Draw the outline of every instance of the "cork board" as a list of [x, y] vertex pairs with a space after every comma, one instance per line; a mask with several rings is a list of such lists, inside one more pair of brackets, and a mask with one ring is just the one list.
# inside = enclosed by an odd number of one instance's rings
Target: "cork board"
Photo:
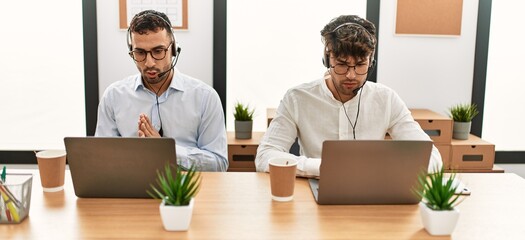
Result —
[[396, 28], [396, 34], [446, 35], [461, 35], [461, 27], [463, 0], [398, 0], [397, 3]]
[[119, 0], [119, 25], [120, 29], [126, 29], [129, 27], [128, 25], [134, 15], [144, 10], [149, 9], [157, 10], [166, 14], [170, 20], [174, 29], [184, 30], [188, 30], [188, 5], [187, 0], [167, 0], [160, 1], [142, 0]]

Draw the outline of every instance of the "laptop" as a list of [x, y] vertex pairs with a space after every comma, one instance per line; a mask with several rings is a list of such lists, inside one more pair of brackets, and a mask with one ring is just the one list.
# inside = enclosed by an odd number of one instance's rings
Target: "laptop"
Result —
[[433, 146], [431, 141], [393, 140], [330, 140], [323, 143], [322, 154], [322, 160], [319, 179], [309, 179], [310, 186], [315, 199], [318, 204], [343, 205], [354, 204], [362, 205], [373, 204], [417, 204], [421, 199], [414, 194], [413, 189], [417, 183], [419, 174], [427, 171], [431, 152]]
[[175, 140], [171, 138], [138, 138], [110, 137], [66, 137], [64, 139], [69, 167], [76, 197], [85, 198], [151, 198], [146, 191], [151, 191], [150, 183], [156, 186], [157, 170], [163, 171], [168, 161], [174, 165], [176, 164]]

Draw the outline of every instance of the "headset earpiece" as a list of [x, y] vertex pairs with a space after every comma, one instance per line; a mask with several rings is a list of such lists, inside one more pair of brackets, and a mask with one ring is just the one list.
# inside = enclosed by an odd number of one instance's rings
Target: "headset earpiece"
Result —
[[[175, 50], [175, 48], [172, 48], [172, 56], [175, 57], [179, 54], [180, 54], [181, 50], [181, 47], [178, 46], [178, 43]], [[177, 43], [172, 43], [175, 44]]]
[[130, 28], [128, 28], [127, 33], [127, 43], [128, 49], [130, 52], [134, 49], [132, 49], [131, 38], [131, 33]]
[[323, 64], [326, 68], [330, 68], [330, 57], [329, 59], [330, 54], [327, 52], [325, 52], [323, 56], [322, 62], [323, 60]]

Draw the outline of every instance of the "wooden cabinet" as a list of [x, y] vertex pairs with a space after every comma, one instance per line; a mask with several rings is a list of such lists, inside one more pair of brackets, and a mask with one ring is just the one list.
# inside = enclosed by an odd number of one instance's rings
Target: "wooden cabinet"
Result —
[[254, 172], [255, 170], [255, 165], [254, 161], [256, 156], [258, 146], [260, 141], [264, 134], [264, 132], [252, 132], [252, 139], [235, 139], [235, 132], [227, 132], [228, 144], [228, 159], [229, 163], [228, 172], [245, 172], [249, 171]]

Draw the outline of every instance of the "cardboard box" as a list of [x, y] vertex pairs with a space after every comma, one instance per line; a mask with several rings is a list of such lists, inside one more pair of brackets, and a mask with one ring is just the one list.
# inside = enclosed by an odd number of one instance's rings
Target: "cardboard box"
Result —
[[495, 145], [490, 143], [483, 140], [478, 137], [471, 134], [468, 140], [459, 140], [453, 139], [451, 142], [451, 169], [456, 169], [458, 170], [467, 169], [476, 170], [474, 169], [487, 170], [492, 170], [494, 166], [495, 154]]
[[237, 172], [256, 171], [254, 161], [257, 153], [257, 149], [260, 141], [264, 134], [264, 132], [252, 132], [252, 139], [235, 139], [235, 132], [227, 132], [228, 142], [228, 159], [229, 163], [228, 172]]
[[452, 138], [453, 120], [450, 118], [426, 109], [410, 109], [410, 110], [415, 121], [418, 122], [422, 129], [428, 134], [435, 144], [448, 144], [451, 142]]
[[451, 146], [450, 144], [434, 144], [440, 153], [440, 154], [442, 158], [444, 169], [448, 170], [449, 169], [451, 168], [451, 162], [450, 158]]
[[270, 124], [274, 117], [275, 117], [276, 113], [276, 108], [267, 108], [266, 112], [267, 116], [267, 126], [268, 128]]

